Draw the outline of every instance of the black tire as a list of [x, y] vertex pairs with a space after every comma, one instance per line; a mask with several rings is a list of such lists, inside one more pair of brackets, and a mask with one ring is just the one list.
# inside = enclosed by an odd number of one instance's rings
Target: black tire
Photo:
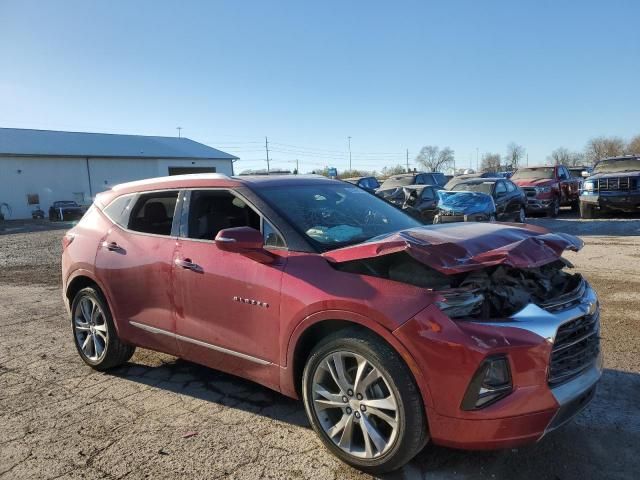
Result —
[[[124, 343], [118, 337], [108, 305], [104, 297], [100, 291], [93, 287], [88, 287], [79, 291], [74, 297], [71, 308], [71, 315], [72, 337], [77, 350], [80, 356], [85, 363], [98, 371], [102, 371], [110, 369], [126, 363], [131, 357], [135, 351], [135, 347]], [[107, 340], [103, 342], [104, 348], [101, 355], [95, 359], [91, 359], [83, 350], [78, 337], [84, 335], [76, 321], [76, 317], [82, 315], [81, 306], [83, 299], [93, 302], [98, 305], [101, 310], [103, 320], [102, 324], [106, 327], [106, 336]]]
[[549, 208], [548, 212], [548, 216], [552, 218], [556, 218], [559, 214], [560, 206], [560, 202], [558, 198], [559, 197], [555, 197], [552, 203]]
[[579, 212], [580, 210], [580, 201], [578, 200], [574, 200], [571, 204], [571, 211], [575, 213]]
[[595, 206], [589, 203], [585, 202], [580, 202], [579, 209], [580, 207], [580, 217], [583, 219], [594, 219], [598, 217], [598, 212]]
[[[429, 439], [427, 421], [420, 392], [408, 368], [393, 348], [373, 333], [354, 328], [347, 328], [322, 339], [313, 350], [304, 367], [302, 391], [306, 413], [314, 430], [326, 447], [343, 462], [368, 473], [376, 475], [395, 470], [406, 464], [422, 449]], [[368, 459], [351, 455], [336, 444], [325, 431], [313, 405], [313, 379], [322, 362], [331, 354], [337, 352], [345, 352], [359, 355], [364, 358], [383, 375], [397, 404], [397, 433], [394, 439], [383, 453]]]

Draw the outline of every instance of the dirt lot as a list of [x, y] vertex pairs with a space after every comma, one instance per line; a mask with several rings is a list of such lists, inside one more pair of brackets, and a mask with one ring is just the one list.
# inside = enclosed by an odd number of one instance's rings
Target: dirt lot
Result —
[[[106, 374], [94, 372], [81, 362], [73, 346], [59, 287], [59, 245], [63, 230], [46, 230], [46, 226], [14, 223], [0, 233], [0, 478], [220, 478], [368, 478], [342, 464], [323, 449], [308, 426], [301, 404], [255, 384], [170, 357], [139, 349], [128, 365]], [[560, 231], [579, 234], [587, 244], [581, 253], [566, 255], [599, 291], [602, 307], [602, 335], [606, 370], [594, 402], [570, 424], [535, 445], [517, 450], [475, 453], [428, 446], [408, 467], [387, 478], [515, 478], [538, 479], [636, 478], [640, 469], [640, 366], [640, 220], [630, 218], [582, 221], [565, 214], [557, 220], [537, 219], [532, 221]]]

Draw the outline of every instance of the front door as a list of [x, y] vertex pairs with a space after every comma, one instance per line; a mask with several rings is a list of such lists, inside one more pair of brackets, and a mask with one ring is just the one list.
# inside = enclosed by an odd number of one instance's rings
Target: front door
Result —
[[[263, 264], [239, 254], [219, 250], [213, 240], [220, 229], [243, 226], [261, 229], [265, 221], [247, 202], [227, 189], [191, 191], [188, 205], [188, 212], [183, 218], [181, 237], [178, 241], [174, 261], [175, 278], [179, 297], [176, 330], [181, 356], [218, 369], [243, 374], [253, 368], [252, 375], [260, 377], [260, 367], [278, 363], [279, 355], [280, 311], [280, 290], [284, 266], [286, 262], [286, 250], [277, 248], [272, 251], [277, 258], [273, 263]], [[269, 239], [275, 244], [283, 240], [270, 228]], [[264, 383], [271, 383], [269, 378], [256, 378]]]

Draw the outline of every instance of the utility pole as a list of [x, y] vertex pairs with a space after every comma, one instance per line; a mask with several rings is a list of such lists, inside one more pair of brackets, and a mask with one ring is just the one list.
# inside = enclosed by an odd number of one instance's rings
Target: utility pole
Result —
[[476, 147], [476, 173], [480, 172], [479, 171], [479, 149], [480, 148]]
[[296, 159], [296, 174], [299, 174], [299, 161], [300, 160]]
[[267, 174], [269, 174], [270, 170], [269, 157], [268, 140], [266, 135], [265, 137], [265, 146], [266, 154], [267, 170]]
[[348, 136], [348, 140], [349, 158], [349, 169], [351, 172], [352, 168], [352, 164], [351, 145], [351, 136]]
[[182, 127], [178, 126], [176, 129], [178, 130], [178, 138], [181, 138], [181, 133]]
[[408, 147], [406, 150], [406, 170], [408, 174], [409, 172], [409, 156]]
[[528, 152], [526, 158], [526, 164], [528, 168], [529, 163], [528, 156]]

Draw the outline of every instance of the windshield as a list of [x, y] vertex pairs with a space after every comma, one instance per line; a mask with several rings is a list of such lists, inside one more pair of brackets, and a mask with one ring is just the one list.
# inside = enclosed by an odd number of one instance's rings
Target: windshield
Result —
[[76, 202], [74, 201], [56, 201], [58, 202], [54, 202], [54, 206], [60, 207], [67, 206], [78, 206]]
[[410, 185], [414, 184], [415, 180], [415, 176], [411, 175], [404, 176], [399, 176], [391, 177], [383, 182], [380, 188], [383, 189], [387, 189]]
[[616, 160], [614, 159], [608, 160], [603, 160], [597, 163], [592, 173], [618, 172], [631, 171], [640, 171], [640, 157], [635, 158], [623, 159]]
[[453, 209], [461, 209], [465, 210], [471, 208], [485, 209], [491, 206], [492, 201], [493, 203], [492, 197], [484, 193], [468, 191], [461, 192], [445, 191], [438, 191], [439, 201], [438, 207], [445, 207]]
[[555, 167], [538, 167], [536, 168], [532, 168], [518, 169], [515, 173], [511, 178], [511, 180], [528, 179], [553, 179], [554, 175]]
[[385, 201], [357, 187], [347, 184], [319, 184], [294, 186], [285, 189], [280, 187], [269, 187], [261, 189], [257, 192], [296, 229], [321, 251], [325, 251], [362, 242], [374, 237], [405, 229], [417, 227], [420, 223]]
[[454, 191], [462, 191], [479, 192], [491, 195], [493, 187], [494, 182], [485, 182], [477, 183], [463, 183], [455, 185], [451, 190]]
[[431, 174], [439, 186], [443, 186], [447, 183], [447, 179], [445, 175], [443, 173], [435, 172]]
[[570, 168], [569, 171], [570, 175], [575, 178], [580, 178], [582, 177], [582, 173], [584, 170], [584, 168]]

